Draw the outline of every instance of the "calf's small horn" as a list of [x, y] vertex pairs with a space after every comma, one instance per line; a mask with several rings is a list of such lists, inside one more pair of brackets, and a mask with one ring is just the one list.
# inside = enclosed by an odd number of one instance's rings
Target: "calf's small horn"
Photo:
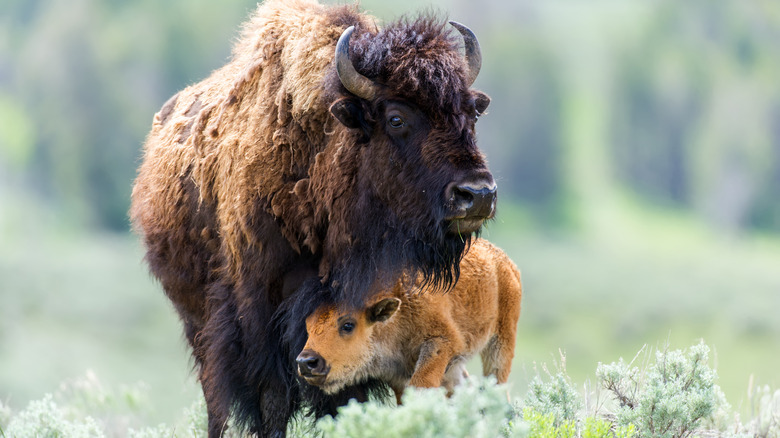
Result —
[[336, 68], [338, 76], [341, 82], [347, 90], [359, 97], [367, 100], [371, 100], [377, 95], [377, 86], [372, 80], [361, 74], [355, 69], [350, 59], [349, 52], [349, 40], [354, 30], [354, 26], [349, 26], [341, 35], [336, 46], [335, 55]]
[[465, 56], [468, 66], [467, 79], [469, 88], [475, 81], [481, 68], [482, 58], [480, 46], [475, 34], [467, 27], [455, 21], [448, 22], [459, 31], [464, 38]]

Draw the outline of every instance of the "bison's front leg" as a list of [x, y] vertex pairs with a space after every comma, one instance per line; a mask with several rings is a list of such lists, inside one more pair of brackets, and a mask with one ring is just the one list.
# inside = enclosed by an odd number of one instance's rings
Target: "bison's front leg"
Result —
[[207, 412], [208, 426], [208, 438], [220, 438], [227, 427], [227, 423], [229, 415], [229, 411], [224, 408], [225, 405], [220, 393], [213, 390], [214, 381], [206, 366], [201, 366], [200, 375], [199, 377], [202, 385]]
[[421, 346], [418, 359], [416, 363], [415, 369], [409, 384], [416, 387], [432, 388], [441, 386], [448, 365], [453, 356], [453, 352], [448, 339], [441, 337], [437, 337], [426, 340]]
[[289, 410], [289, 404], [287, 400], [288, 394], [285, 388], [281, 385], [268, 385], [265, 390], [261, 395], [261, 407], [263, 418], [263, 428], [259, 436], [274, 438], [284, 438], [286, 434], [287, 423], [292, 414]]
[[227, 419], [227, 415], [220, 412], [216, 412], [212, 409], [207, 409], [208, 433], [208, 438], [217, 438], [222, 437], [223, 432], [226, 430]]

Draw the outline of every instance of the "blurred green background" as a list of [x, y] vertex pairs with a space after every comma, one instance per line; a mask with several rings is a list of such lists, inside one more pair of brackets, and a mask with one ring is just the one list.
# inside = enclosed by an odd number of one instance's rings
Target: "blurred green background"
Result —
[[[483, 235], [504, 248], [523, 271], [525, 293], [512, 379], [514, 394], [521, 395], [541, 364], [559, 362], [559, 349], [566, 352], [566, 368], [577, 383], [593, 377], [597, 363], [631, 358], [644, 345], [683, 348], [703, 338], [712, 348], [722, 387], [736, 409], [743, 409], [749, 382], [780, 386], [780, 3], [770, 0], [650, 0], [630, 2], [619, 0], [440, 0], [432, 7], [471, 27], [482, 43], [484, 64], [475, 86], [493, 96], [489, 113], [478, 122], [479, 138], [500, 187], [499, 215]], [[225, 62], [240, 23], [255, 6], [253, 1], [0, 0], [0, 398], [17, 409], [92, 369], [106, 384], [146, 382], [150, 388], [149, 421], [167, 421], [191, 402], [198, 390], [176, 315], [141, 260], [144, 253], [127, 222], [128, 199], [143, 141], [155, 112], [176, 91], [203, 78]], [[422, 9], [423, 2], [363, 0], [362, 7], [385, 20]]]

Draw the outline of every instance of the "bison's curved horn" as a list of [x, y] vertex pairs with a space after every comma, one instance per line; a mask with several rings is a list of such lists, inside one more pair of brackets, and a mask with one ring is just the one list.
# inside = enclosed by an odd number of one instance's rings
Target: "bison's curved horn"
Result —
[[469, 87], [473, 84], [476, 79], [481, 68], [482, 57], [479, 43], [474, 33], [467, 27], [455, 21], [448, 22], [459, 31], [463, 35], [465, 50], [465, 55], [468, 66], [468, 70], [467, 74]]
[[347, 90], [359, 97], [367, 100], [371, 100], [377, 95], [377, 85], [370, 79], [357, 72], [349, 57], [349, 40], [354, 30], [354, 26], [350, 26], [343, 32], [338, 41], [335, 52], [335, 57], [337, 73], [341, 82]]

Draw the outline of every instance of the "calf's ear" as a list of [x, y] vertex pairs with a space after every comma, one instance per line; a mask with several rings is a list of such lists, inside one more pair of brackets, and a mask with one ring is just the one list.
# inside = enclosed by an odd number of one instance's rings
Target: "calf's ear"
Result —
[[368, 320], [373, 323], [385, 321], [393, 315], [400, 306], [401, 300], [393, 297], [394, 298], [385, 298], [370, 307], [367, 313]]
[[360, 105], [356, 100], [348, 98], [342, 98], [337, 100], [331, 105], [329, 110], [338, 121], [345, 126], [352, 129], [362, 128], [365, 123]]

